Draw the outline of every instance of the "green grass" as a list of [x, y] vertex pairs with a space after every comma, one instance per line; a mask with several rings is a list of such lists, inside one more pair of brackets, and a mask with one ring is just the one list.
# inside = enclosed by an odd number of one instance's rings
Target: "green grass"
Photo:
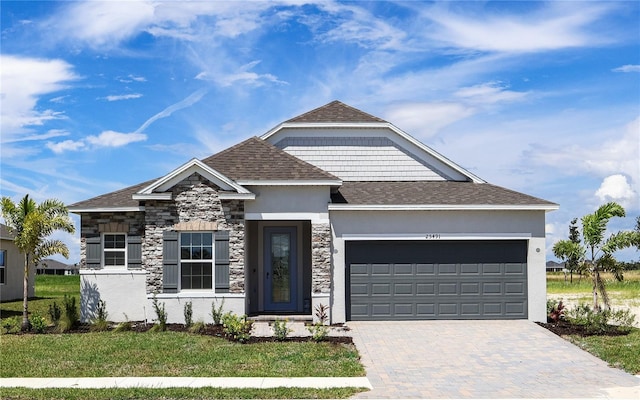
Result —
[[336, 376], [364, 376], [365, 372], [359, 361], [359, 356], [355, 347], [328, 343], [302, 342], [273, 342], [249, 344], [240, 344], [217, 337], [178, 332], [141, 333], [137, 332], [95, 332], [81, 334], [13, 335], [2, 335], [3, 360], [0, 366], [0, 377], [79, 377], [102, 376], [199, 376], [222, 377], [226, 376], [247, 377], [256, 376], [275, 377]]
[[570, 341], [608, 363], [613, 367], [620, 368], [632, 374], [640, 374], [640, 329], [634, 329], [628, 335], [612, 336], [591, 336], [583, 337], [575, 335], [569, 337]]
[[[573, 283], [569, 282], [569, 277], [565, 283], [564, 273], [559, 272], [547, 273], [547, 294], [565, 294], [578, 295], [579, 299], [588, 300], [591, 298], [592, 286], [592, 282], [591, 278], [574, 274]], [[626, 271], [624, 274], [624, 280], [620, 282], [614, 279], [611, 274], [603, 274], [606, 284], [607, 290], [611, 299], [622, 300], [629, 300], [640, 299], [640, 271]]]
[[295, 388], [249, 389], [190, 388], [147, 389], [143, 388], [119, 389], [42, 389], [2, 388], [2, 399], [31, 400], [85, 400], [128, 399], [160, 399], [164, 400], [175, 399], [304, 399], [347, 398], [367, 389], [349, 388], [317, 389]]
[[[61, 305], [61, 301], [65, 294], [76, 297], [78, 304], [80, 299], [80, 279], [79, 275], [60, 276], [50, 275], [37, 275], [35, 279], [35, 297], [29, 300], [29, 311], [31, 315], [38, 314], [46, 318], [49, 322], [48, 313], [49, 305], [53, 304], [54, 301]], [[0, 318], [6, 318], [14, 316], [21, 316], [23, 307], [22, 300], [16, 300], [14, 301], [4, 302], [0, 303]]]

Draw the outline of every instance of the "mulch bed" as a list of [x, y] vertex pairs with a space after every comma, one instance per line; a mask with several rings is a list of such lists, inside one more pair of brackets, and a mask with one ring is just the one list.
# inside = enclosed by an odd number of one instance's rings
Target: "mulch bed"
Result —
[[628, 334], [628, 332], [624, 332], [618, 331], [613, 325], [610, 330], [606, 332], [592, 333], [594, 332], [588, 332], [584, 326], [573, 324], [565, 320], [560, 320], [556, 322], [549, 322], [545, 323], [537, 322], [535, 323], [559, 336], [563, 336], [578, 335], [583, 337], [588, 336], [623, 336]]

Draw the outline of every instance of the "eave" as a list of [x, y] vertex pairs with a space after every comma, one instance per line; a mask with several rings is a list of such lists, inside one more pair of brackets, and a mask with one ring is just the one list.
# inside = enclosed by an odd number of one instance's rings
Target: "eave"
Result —
[[339, 204], [328, 204], [328, 211], [471, 211], [542, 211], [553, 211], [559, 209], [558, 205], [552, 204], [536, 205], [538, 204], [524, 205], [492, 205], [488, 204], [466, 205], [432, 204], [401, 204], [393, 205]]

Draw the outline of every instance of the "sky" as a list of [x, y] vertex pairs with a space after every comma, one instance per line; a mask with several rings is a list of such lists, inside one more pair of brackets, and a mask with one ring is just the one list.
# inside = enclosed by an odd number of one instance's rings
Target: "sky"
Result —
[[[0, 194], [17, 201], [27, 193], [38, 201], [53, 197], [70, 204], [164, 175], [192, 158], [204, 158], [252, 136], [258, 136], [286, 120], [336, 99], [386, 120], [488, 182], [558, 203], [561, 209], [546, 214], [547, 256], [552, 259], [552, 244], [567, 237], [570, 220], [592, 212], [600, 205], [613, 200], [624, 206], [628, 217], [612, 219], [609, 230], [633, 229], [640, 206], [640, 2], [591, 1], [515, 2], [388, 2], [276, 1], [228, 2], [114, 1], [106, 2], [2, 1], [0, 66], [1, 136]], [[70, 246], [70, 262], [80, 261], [79, 235], [55, 234]], [[620, 259], [639, 260], [640, 252], [629, 250], [618, 253]]]

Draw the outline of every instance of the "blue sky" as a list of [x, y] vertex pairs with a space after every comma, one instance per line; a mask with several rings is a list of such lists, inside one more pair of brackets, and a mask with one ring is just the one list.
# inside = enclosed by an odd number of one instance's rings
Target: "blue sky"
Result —
[[[389, 121], [487, 181], [561, 204], [560, 210], [547, 214], [547, 247], [567, 236], [569, 220], [591, 212], [606, 201], [617, 201], [627, 209], [628, 218], [611, 221], [610, 229], [631, 229], [640, 210], [640, 2], [268, 2], [165, 2], [161, 1], [85, 2], [1, 1], [1, 151], [0, 192], [17, 200], [28, 192], [38, 201], [55, 197], [69, 204], [161, 176], [193, 157], [203, 158], [249, 137], [260, 135], [285, 120], [336, 99]], [[72, 262], [79, 261], [79, 236], [59, 236], [69, 244]], [[638, 259], [638, 252], [627, 250], [621, 258]]]

